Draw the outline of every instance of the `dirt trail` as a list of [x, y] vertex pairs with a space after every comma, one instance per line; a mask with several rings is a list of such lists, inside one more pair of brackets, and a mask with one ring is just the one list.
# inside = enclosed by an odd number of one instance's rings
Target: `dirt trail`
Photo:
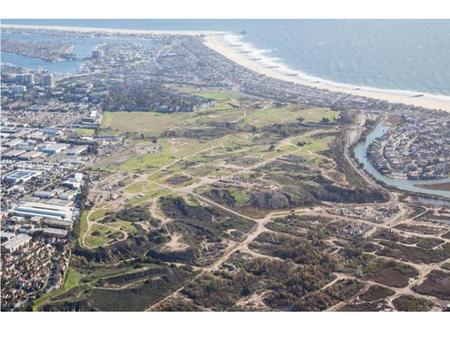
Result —
[[[232, 255], [239, 250], [247, 247], [249, 243], [253, 241], [256, 237], [266, 229], [264, 225], [270, 220], [271, 216], [270, 214], [262, 219], [254, 219], [236, 212], [217, 204], [218, 203], [212, 202], [217, 206], [239, 216], [256, 222], [256, 223], [247, 235], [245, 239], [241, 242], [234, 243], [228, 248], [225, 251], [219, 258], [207, 267], [205, 268], [190, 281], [192, 281], [197, 279], [207, 273], [211, 273], [220, 268], [221, 265]], [[183, 290], [185, 286], [183, 286], [178, 289], [164, 298], [150, 306], [146, 311], [150, 311], [156, 308], [165, 301], [172, 297], [176, 296]], [[205, 199], [206, 201], [209, 199]]]

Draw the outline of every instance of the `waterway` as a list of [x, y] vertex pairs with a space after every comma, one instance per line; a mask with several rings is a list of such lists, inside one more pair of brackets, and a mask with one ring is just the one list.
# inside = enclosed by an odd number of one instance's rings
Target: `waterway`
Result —
[[17, 20], [2, 19], [2, 24], [20, 24], [135, 29], [148, 30], [225, 31], [236, 34], [245, 31], [245, 34], [239, 36], [242, 43], [261, 57], [286, 66], [293, 70], [316, 78], [354, 86], [389, 89], [450, 96], [450, 20], [252, 20], [245, 19], [237, 20], [160, 20], [97, 20], [69, 20], [65, 19]]
[[360, 163], [364, 165], [364, 169], [373, 177], [377, 180], [383, 182], [387, 185], [403, 190], [413, 192], [433, 195], [450, 198], [450, 191], [427, 189], [419, 187], [416, 185], [428, 184], [445, 183], [450, 182], [450, 178], [423, 180], [415, 180], [397, 179], [391, 178], [382, 174], [378, 171], [376, 169], [369, 160], [367, 154], [369, 145], [377, 138], [383, 136], [388, 131], [389, 127], [384, 122], [380, 122], [376, 126], [367, 136], [365, 140], [357, 144], [354, 151], [355, 157]]
[[132, 38], [126, 38], [116, 37], [112, 38], [106, 37], [89, 36], [55, 35], [51, 33], [45, 34], [44, 33], [34, 34], [12, 31], [2, 31], [2, 39], [25, 41], [49, 41], [57, 43], [62, 43], [74, 46], [73, 52], [76, 56], [76, 60], [64, 60], [55, 62], [51, 62], [37, 58], [1, 51], [1, 63], [8, 64], [28, 69], [37, 70], [40, 68], [54, 74], [73, 74], [80, 71], [85, 58], [90, 57], [91, 53], [101, 44], [110, 43], [112, 39], [117, 43], [129, 42], [134, 43], [138, 42], [141, 45], [152, 47], [155, 43], [152, 39]]

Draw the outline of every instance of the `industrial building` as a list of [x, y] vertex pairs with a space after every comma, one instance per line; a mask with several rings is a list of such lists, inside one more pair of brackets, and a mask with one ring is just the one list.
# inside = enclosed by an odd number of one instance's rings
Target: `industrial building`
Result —
[[55, 154], [59, 153], [67, 148], [68, 146], [67, 144], [59, 143], [56, 143], [52, 144], [46, 144], [44, 148], [41, 149], [42, 152], [50, 154]]
[[5, 182], [15, 183], [14, 184], [21, 182], [25, 182], [29, 180], [34, 177], [41, 175], [42, 171], [31, 170], [27, 170], [19, 169], [12, 172], [11, 172], [4, 177]]
[[26, 152], [25, 150], [12, 150], [2, 155], [2, 157], [7, 159], [12, 158], [18, 157]]
[[18, 234], [18, 235], [11, 238], [4, 243], [2, 245], [5, 250], [9, 252], [13, 252], [25, 245], [29, 243], [31, 239], [31, 237], [25, 234]]
[[73, 212], [72, 208], [62, 205], [56, 205], [44, 203], [34, 202], [27, 202], [17, 206], [14, 210], [14, 214], [19, 216], [30, 217], [38, 216], [53, 219], [72, 221]]
[[79, 189], [81, 186], [83, 182], [83, 174], [81, 173], [76, 173], [74, 176], [61, 183], [62, 185], [67, 186], [73, 189]]

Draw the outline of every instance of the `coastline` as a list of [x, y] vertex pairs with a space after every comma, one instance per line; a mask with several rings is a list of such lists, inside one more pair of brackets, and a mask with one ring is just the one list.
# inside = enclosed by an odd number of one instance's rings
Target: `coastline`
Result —
[[102, 28], [67, 26], [59, 26], [2, 24], [0, 28], [13, 29], [43, 30], [82, 33], [107, 34], [140, 36], [169, 35], [186, 35], [202, 37], [202, 42], [206, 46], [232, 61], [257, 73], [280, 80], [329, 91], [382, 100], [394, 103], [399, 103], [432, 109], [440, 109], [450, 112], [450, 96], [438, 95], [401, 90], [394, 90], [366, 87], [340, 83], [326, 80], [305, 74], [300, 71], [292, 69], [278, 62], [261, 55], [261, 51], [257, 50], [250, 45], [241, 41], [238, 35], [225, 32], [211, 31], [175, 31]]
[[105, 34], [128, 35], [138, 35], [142, 36], [163, 35], [179, 35], [200, 36], [207, 35], [222, 34], [222, 32], [212, 31], [185, 31], [155, 30], [121, 29], [123, 28], [103, 28], [89, 27], [67, 26], [26, 25], [7, 24], [1, 24], [0, 27], [7, 29], [32, 30], [42, 30], [66, 32], [83, 33]]
[[205, 34], [203, 41], [205, 45], [232, 61], [257, 73], [280, 80], [334, 92], [339, 92], [347, 94], [375, 99], [385, 100], [394, 103], [399, 103], [432, 109], [441, 109], [450, 112], [450, 97], [434, 95], [426, 93], [420, 93], [407, 91], [382, 89], [343, 84], [325, 80], [304, 74], [299, 71], [291, 69], [281, 64], [258, 55], [258, 51], [248, 47], [244, 48], [245, 44], [241, 43], [236, 35], [220, 33]]
[[370, 176], [377, 183], [382, 186], [390, 189], [394, 189], [415, 194], [426, 195], [430, 197], [448, 200], [450, 197], [450, 190], [434, 189], [432, 185], [439, 184], [445, 184], [450, 183], [450, 178], [413, 180], [409, 179], [391, 177], [383, 174], [376, 169], [368, 157], [367, 149], [370, 143], [372, 143], [374, 139], [380, 136], [385, 132], [384, 124], [383, 120], [371, 128], [364, 140], [359, 139], [354, 145], [351, 154], [354, 163], [356, 163], [363, 168], [364, 173]]
[[441, 183], [423, 184], [418, 184], [417, 186], [420, 188], [436, 190], [439, 190], [446, 191], [450, 192], [450, 182], [444, 182], [446, 183]]

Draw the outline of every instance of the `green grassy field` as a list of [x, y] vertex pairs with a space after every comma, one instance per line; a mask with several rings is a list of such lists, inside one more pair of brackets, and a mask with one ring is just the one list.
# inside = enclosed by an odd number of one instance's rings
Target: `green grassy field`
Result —
[[119, 165], [119, 169], [123, 171], [149, 171], [153, 169], [156, 169], [168, 164], [176, 159], [176, 157], [172, 155], [171, 146], [167, 140], [164, 140], [159, 143], [161, 146], [161, 152], [156, 154], [146, 154], [133, 157]]
[[103, 114], [103, 118], [99, 134], [104, 135], [118, 135], [126, 133], [130, 133], [143, 134], [147, 136], [159, 136], [166, 131], [177, 127], [196, 126], [200, 124], [206, 124], [210, 122], [224, 122], [236, 120], [241, 114], [240, 109], [232, 107], [226, 102], [218, 102], [216, 105], [208, 107], [198, 112], [165, 113], [149, 112], [107, 112]]
[[303, 117], [305, 122], [313, 123], [317, 123], [321, 122], [322, 119], [325, 118], [329, 119], [329, 121], [333, 121], [339, 117], [339, 113], [331, 110], [327, 108], [315, 108], [311, 109], [299, 110], [300, 116], [298, 117]]
[[312, 142], [308, 144], [303, 147], [305, 150], [309, 150], [313, 152], [318, 152], [323, 151], [328, 149], [330, 144], [332, 143], [335, 138], [334, 136], [325, 136], [327, 137], [320, 138], [316, 138], [311, 141]]
[[111, 239], [122, 235], [118, 229], [116, 230], [112, 227], [106, 225], [98, 224], [94, 224], [89, 234], [86, 238], [85, 243], [88, 247], [92, 248], [96, 248], [104, 245], [108, 243]]
[[196, 90], [193, 88], [182, 88], [180, 91], [191, 94], [193, 95], [202, 97], [215, 100], [220, 100], [222, 101], [234, 99], [239, 97], [239, 94], [234, 92], [229, 91], [211, 90]]
[[95, 134], [95, 130], [91, 129], [81, 128], [74, 128], [73, 130], [80, 135], [85, 136], [91, 136]]
[[171, 192], [170, 190], [161, 188], [160, 186], [154, 183], [150, 183], [144, 186], [144, 191], [143, 189], [142, 194], [144, 195], [136, 197], [130, 200], [129, 202], [132, 206], [136, 206], [144, 203], [150, 200], [151, 199], [156, 199], [156, 198], [170, 194]]
[[[203, 143], [196, 140], [191, 140], [177, 139], [174, 141], [166, 139], [162, 139], [157, 142], [161, 147], [160, 153], [138, 155], [136, 156], [130, 156], [129, 159], [119, 164], [114, 166], [121, 171], [134, 172], [138, 171], [143, 172], [150, 172], [176, 161], [181, 158], [206, 149], [210, 146], [206, 143]], [[137, 185], [130, 189], [138, 189]]]
[[88, 222], [87, 218], [89, 211], [87, 210], [85, 210], [81, 212], [79, 224], [78, 241], [79, 245], [81, 245], [81, 239], [88, 228]]
[[307, 152], [305, 153], [311, 152], [315, 153], [326, 150], [328, 149], [330, 144], [334, 141], [335, 137], [336, 136], [327, 136], [318, 138], [314, 137], [303, 136], [299, 136], [292, 139], [292, 143], [304, 142], [305, 143], [301, 148], [302, 152]]
[[103, 217], [104, 217], [107, 212], [107, 210], [103, 209], [98, 209], [96, 210], [90, 214], [89, 220], [91, 221], [95, 221]]
[[137, 230], [135, 226], [130, 222], [124, 221], [119, 221], [121, 220], [109, 223], [104, 224], [111, 227], [112, 227], [118, 230], [122, 230], [127, 232], [129, 233], [136, 234], [137, 232]]
[[319, 123], [323, 118], [327, 118], [331, 121], [334, 121], [339, 115], [338, 113], [326, 108], [315, 108], [299, 110], [294, 107], [287, 106], [289, 107], [264, 109], [262, 110], [258, 110], [248, 115], [245, 119], [246, 122], [257, 127], [262, 127], [276, 123], [282, 124], [296, 121], [301, 118], [302, 118], [304, 122], [311, 123]]
[[178, 124], [179, 121], [186, 117], [186, 113], [175, 113], [169, 114], [153, 112], [104, 112], [100, 130], [100, 134], [120, 134], [128, 132], [136, 132], [136, 133], [154, 136], [158, 136], [165, 131], [174, 127]]
[[73, 268], [69, 267], [66, 271], [64, 277], [63, 283], [61, 287], [57, 289], [45, 294], [39, 298], [33, 301], [32, 307], [33, 311], [37, 311], [51, 299], [61, 295], [79, 284], [81, 276], [81, 274]]
[[147, 183], [148, 182], [143, 181], [139, 181], [139, 182], [134, 183], [126, 188], [125, 189], [124, 191], [127, 193], [140, 193], [142, 192], [144, 188]]

